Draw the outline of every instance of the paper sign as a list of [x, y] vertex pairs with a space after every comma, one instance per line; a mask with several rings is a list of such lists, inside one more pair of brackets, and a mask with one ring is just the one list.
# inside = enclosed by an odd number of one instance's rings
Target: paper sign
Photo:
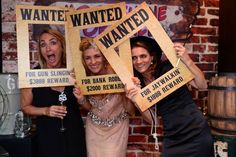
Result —
[[[115, 24], [110, 27], [96, 38], [95, 37], [95, 41], [109, 62], [120, 78], [123, 83], [127, 84], [127, 86], [134, 85], [131, 79], [132, 75], [129, 71], [125, 64], [123, 60], [121, 60], [115, 52], [114, 48], [118, 46], [128, 39], [137, 32], [145, 26], [150, 32], [174, 67], [177, 63], [178, 59], [175, 52], [174, 45], [156, 18], [153, 13], [145, 2], [141, 3], [136, 9], [129, 13], [122, 19]], [[151, 83], [140, 91], [138, 96], [135, 98], [138, 105], [141, 111], [144, 111], [174, 91], [188, 82], [194, 78], [191, 73], [185, 65], [180, 61], [178, 65], [178, 68], [174, 68]]]
[[[70, 51], [68, 41], [68, 35], [66, 23], [65, 13], [67, 10], [66, 8], [58, 7], [37, 6], [23, 5], [16, 5], [16, 18], [17, 40], [17, 44], [18, 66], [19, 88], [40, 87], [55, 86], [67, 86], [75, 84], [72, 78], [71, 79], [70, 73], [73, 69], [71, 59]], [[30, 46], [31, 34], [32, 34], [30, 26], [35, 25], [52, 25], [56, 26], [58, 25], [63, 26], [65, 30], [64, 34], [66, 41], [66, 68], [54, 69], [31, 69], [30, 64]]]
[[[126, 15], [126, 3], [117, 3], [115, 4], [111, 4], [100, 6], [93, 7], [85, 9], [78, 10], [74, 10], [66, 13], [67, 20], [68, 24], [70, 45], [71, 46], [72, 56], [76, 79], [77, 83], [80, 87], [84, 95], [97, 94], [111, 93], [118, 92], [124, 92], [124, 84], [121, 82], [119, 77], [115, 74], [110, 75], [92, 76], [86, 76], [85, 68], [82, 63], [82, 53], [79, 49], [79, 45], [81, 41], [80, 31], [83, 29], [88, 28], [107, 26], [113, 25], [119, 20]], [[130, 52], [130, 44], [128, 40], [119, 45], [119, 54], [118, 56], [119, 60], [123, 60], [123, 62], [128, 71], [132, 74], [132, 60]], [[118, 52], [113, 52], [116, 53]]]

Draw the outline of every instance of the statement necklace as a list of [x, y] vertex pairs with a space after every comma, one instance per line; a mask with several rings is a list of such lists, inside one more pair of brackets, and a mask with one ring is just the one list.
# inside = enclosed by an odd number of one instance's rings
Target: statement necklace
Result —
[[110, 101], [113, 95], [114, 94], [107, 94], [104, 98], [100, 99], [99, 99], [94, 96], [89, 96], [88, 99], [91, 104], [99, 110], [101, 111], [103, 106]]

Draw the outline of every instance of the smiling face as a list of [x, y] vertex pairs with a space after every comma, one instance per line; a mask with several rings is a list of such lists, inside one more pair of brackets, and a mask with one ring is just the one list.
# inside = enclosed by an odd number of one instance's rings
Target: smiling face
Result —
[[56, 37], [48, 33], [44, 33], [40, 36], [39, 45], [40, 51], [43, 58], [44, 58], [46, 65], [45, 65], [46, 67], [44, 68], [60, 68], [62, 65], [62, 55], [63, 51], [62, 44]]
[[84, 62], [87, 67], [91, 72], [94, 75], [101, 75], [106, 74], [106, 61], [104, 57], [100, 51], [99, 50], [99, 49], [94, 48], [91, 48], [84, 50], [83, 54], [83, 58]]
[[153, 55], [152, 57], [149, 52], [145, 49], [142, 47], [134, 47], [131, 52], [132, 52], [132, 59], [133, 65], [135, 69], [136, 70], [140, 73], [145, 73], [149, 68], [152, 63], [153, 59]]

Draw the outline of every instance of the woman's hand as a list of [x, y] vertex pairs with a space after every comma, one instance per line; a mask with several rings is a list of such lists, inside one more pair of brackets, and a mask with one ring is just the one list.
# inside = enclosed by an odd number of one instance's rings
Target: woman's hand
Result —
[[180, 43], [175, 43], [174, 46], [175, 51], [176, 49], [176, 54], [178, 58], [179, 58], [188, 66], [187, 64], [189, 63], [187, 62], [192, 62], [192, 61], [185, 47]]
[[141, 88], [141, 84], [140, 86], [141, 83], [139, 79], [137, 78], [139, 77], [132, 77], [131, 80], [133, 81], [134, 85], [140, 88]]
[[73, 92], [74, 96], [77, 98], [77, 102], [82, 105], [85, 103], [86, 98], [82, 93], [80, 87], [76, 86], [78, 87], [74, 87]]
[[190, 84], [194, 87], [198, 89], [207, 89], [207, 83], [203, 72], [197, 67], [188, 54], [188, 53], [185, 47], [180, 43], [176, 43], [175, 42], [174, 47], [176, 51], [177, 57], [179, 57], [183, 62], [189, 69], [192, 73], [194, 76], [194, 78], [191, 82], [190, 80]]
[[135, 97], [141, 89], [140, 82], [140, 80], [136, 77], [132, 77], [134, 78], [131, 78], [134, 84], [134, 85], [128, 88], [125, 84], [125, 87], [126, 97], [130, 99], [131, 101], [135, 103]]
[[51, 117], [55, 117], [63, 119], [66, 115], [67, 112], [66, 107], [66, 106], [53, 105], [51, 106], [46, 108], [45, 113], [45, 115]]
[[75, 86], [73, 90], [73, 93], [74, 95], [77, 99], [78, 104], [83, 105], [81, 106], [87, 110], [90, 110], [92, 106], [91, 105], [85, 96], [83, 95], [79, 86]]

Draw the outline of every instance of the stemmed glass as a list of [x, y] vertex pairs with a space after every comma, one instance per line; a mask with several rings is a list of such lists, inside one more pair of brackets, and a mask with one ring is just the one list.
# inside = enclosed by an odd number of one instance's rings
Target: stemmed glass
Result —
[[30, 133], [30, 131], [31, 121], [29, 117], [25, 115], [24, 114], [20, 109], [15, 115], [15, 123], [14, 132], [16, 137], [19, 138], [23, 138], [29, 135]]
[[[66, 93], [65, 95], [63, 90], [59, 96], [59, 101], [61, 106], [65, 105], [62, 103], [67, 100]], [[63, 120], [64, 119], [61, 119], [61, 123], [60, 132], [63, 132], [67, 129], [64, 127]]]

